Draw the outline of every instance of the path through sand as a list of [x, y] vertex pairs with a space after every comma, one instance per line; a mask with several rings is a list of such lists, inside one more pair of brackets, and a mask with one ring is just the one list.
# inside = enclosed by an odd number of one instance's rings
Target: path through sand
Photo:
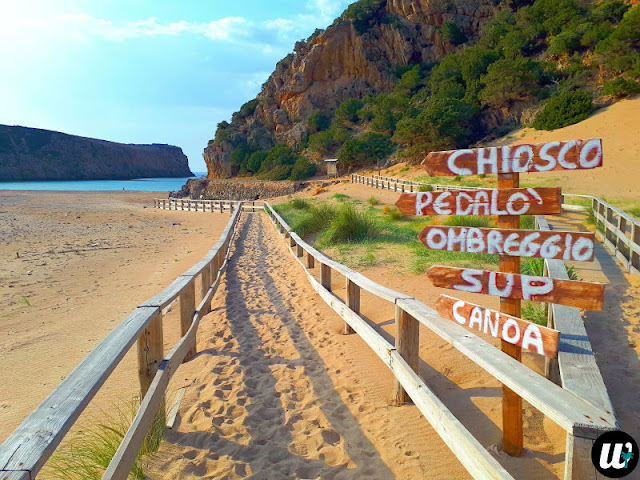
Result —
[[341, 479], [379, 479], [470, 478], [450, 450], [412, 406], [389, 407], [392, 388], [392, 376], [357, 335], [341, 336], [342, 321], [317, 296], [264, 215], [247, 214], [241, 221], [226, 279], [213, 304], [213, 312], [202, 320], [197, 357], [178, 371], [173, 388], [187, 387], [176, 428], [166, 434], [163, 446], [151, 463], [151, 478], [282, 479], [332, 478]]

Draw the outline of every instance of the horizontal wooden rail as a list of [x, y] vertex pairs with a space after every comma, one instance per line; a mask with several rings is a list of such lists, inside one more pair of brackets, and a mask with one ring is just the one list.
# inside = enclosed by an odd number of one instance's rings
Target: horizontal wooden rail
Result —
[[[156, 324], [160, 325], [159, 336], [152, 341], [162, 341], [161, 319], [163, 309], [177, 298], [194, 299], [189, 293], [196, 276], [200, 274], [204, 282], [204, 272], [208, 272], [215, 261], [217, 266], [215, 278], [197, 309], [181, 304], [181, 312], [185, 312], [194, 319], [183, 326], [181, 339], [167, 357], [161, 355], [154, 372], [139, 366], [141, 385], [144, 377], [150, 375], [149, 385], [131, 430], [121, 447], [122, 453], [112, 468], [118, 472], [107, 478], [126, 478], [139, 449], [134, 448], [148, 433], [149, 416], [153, 417], [164, 394], [157, 393], [186, 356], [195, 350], [195, 336], [200, 318], [206, 311], [205, 307], [211, 299], [226, 268], [226, 258], [231, 240], [242, 208], [236, 208], [219, 241], [196, 266], [178, 278], [159, 294], [142, 303], [93, 350], [86, 357], [21, 424], [0, 446], [0, 480], [34, 479], [91, 400], [134, 343], [141, 338]], [[115, 467], [117, 463], [132, 461], [128, 466]], [[139, 360], [154, 361], [147, 355], [139, 356]]]
[[264, 201], [246, 201], [224, 200], [185, 199], [177, 199], [173, 198], [165, 199], [160, 199], [154, 198], [154, 208], [169, 210], [208, 212], [212, 213], [216, 212], [233, 211], [242, 203], [242, 209], [246, 211], [252, 211], [264, 209]]
[[[615, 429], [619, 427], [612, 409], [605, 404], [594, 403], [590, 397], [582, 398], [583, 392], [577, 389], [562, 388], [536, 373], [454, 322], [441, 318], [436, 311], [413, 298], [379, 285], [360, 274], [332, 260], [303, 241], [267, 202], [264, 207], [278, 229], [291, 239], [289, 250], [305, 270], [314, 289], [377, 354], [393, 372], [396, 379], [447, 444], [459, 451], [458, 445], [470, 442], [471, 459], [460, 459], [463, 464], [475, 478], [511, 478], [500, 476], [506, 474], [493, 458], [486, 459], [486, 453], [471, 435], [433, 394], [397, 350], [387, 342], [355, 311], [330, 292], [330, 285], [325, 279], [330, 278], [331, 270], [336, 270], [359, 287], [392, 303], [398, 308], [427, 327], [559, 425], [567, 432], [567, 463], [565, 479], [592, 478], [577, 461], [585, 452], [591, 438], [604, 431]], [[308, 270], [308, 265], [317, 263], [321, 266], [321, 281], [317, 281]], [[297, 255], [300, 248], [314, 260], [305, 262]], [[392, 367], [403, 363], [402, 369]], [[446, 419], [450, 423], [442, 424], [442, 419]], [[394, 363], [396, 357], [403, 360]]]
[[[597, 223], [596, 237], [603, 243], [608, 250], [622, 265], [626, 271], [636, 275], [640, 275], [640, 221], [629, 214], [601, 199], [590, 195], [563, 194], [562, 209], [573, 211], [581, 211], [592, 209]], [[351, 183], [359, 183], [378, 188], [404, 193], [417, 192], [420, 186], [428, 186], [436, 191], [476, 190], [480, 187], [470, 187], [451, 185], [431, 184], [390, 177], [384, 177], [376, 175], [367, 176], [351, 174]], [[591, 203], [590, 207], [563, 203], [565, 197], [587, 198]]]

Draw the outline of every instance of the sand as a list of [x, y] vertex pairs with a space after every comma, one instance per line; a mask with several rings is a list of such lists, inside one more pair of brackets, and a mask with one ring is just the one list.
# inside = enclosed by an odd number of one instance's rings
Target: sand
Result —
[[[314, 293], [302, 271], [265, 215], [258, 213], [242, 217], [227, 276], [215, 298], [212, 311], [201, 323], [197, 358], [179, 369], [168, 395], [186, 387], [175, 429], [166, 435], [161, 451], [151, 460], [151, 478], [242, 478], [433, 479], [470, 478], [453, 453], [412, 405], [391, 407], [393, 379], [391, 373], [357, 335], [341, 336], [343, 321]], [[490, 445], [500, 440], [500, 389], [498, 383], [444, 342], [422, 328], [420, 374], [483, 444]], [[526, 447], [531, 450], [521, 460], [501, 460], [518, 478], [537, 479], [557, 478], [563, 470], [564, 432], [533, 409], [525, 407]], [[393, 306], [366, 293], [362, 294], [362, 314], [388, 339], [393, 340]], [[384, 284], [426, 299], [436, 295], [423, 278], [408, 278], [394, 273], [367, 271], [368, 275]], [[344, 299], [344, 279], [334, 274], [333, 293]], [[539, 369], [542, 362], [526, 354], [526, 362]]]
[[[640, 150], [640, 98], [621, 101], [598, 111], [587, 119], [577, 124], [552, 131], [541, 131], [530, 128], [523, 128], [491, 143], [493, 145], [503, 145], [527, 143], [544, 143], [552, 141], [560, 141], [595, 138], [601, 138], [603, 142], [603, 167], [595, 169], [576, 171], [565, 171], [561, 170], [550, 172], [521, 174], [521, 182], [528, 185], [547, 186], [560, 186], [565, 193], [592, 195], [612, 201], [640, 201], [640, 189], [637, 184], [640, 177], [640, 162], [638, 158]], [[423, 168], [418, 166], [405, 169], [406, 165], [402, 163], [382, 170], [382, 175], [394, 174], [399, 178], [410, 178], [427, 175]]]
[[[140, 303], [160, 291], [199, 260], [218, 239], [228, 220], [229, 215], [162, 211], [143, 207], [152, 206], [153, 193], [108, 192], [20, 192], [2, 191], [0, 197], [0, 339], [0, 441], [4, 440], [69, 372], [121, 321]], [[135, 354], [128, 354], [88, 410], [93, 413], [130, 401], [138, 390]], [[166, 323], [167, 342], [175, 341], [174, 322], [170, 316]]]

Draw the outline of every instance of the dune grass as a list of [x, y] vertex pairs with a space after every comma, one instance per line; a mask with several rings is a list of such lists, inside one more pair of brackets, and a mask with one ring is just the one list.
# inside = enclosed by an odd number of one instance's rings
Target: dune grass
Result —
[[[115, 406], [111, 412], [102, 412], [99, 418], [94, 418], [91, 426], [74, 434], [70, 442], [57, 449], [47, 465], [48, 477], [63, 480], [93, 480], [100, 479], [113, 457], [133, 420], [139, 406], [139, 400], [136, 398], [124, 406]], [[129, 479], [142, 480], [146, 478], [144, 471], [144, 458], [158, 450], [163, 437], [166, 420], [165, 407], [163, 403], [154, 419], [150, 432], [145, 438], [143, 445], [129, 475]]]

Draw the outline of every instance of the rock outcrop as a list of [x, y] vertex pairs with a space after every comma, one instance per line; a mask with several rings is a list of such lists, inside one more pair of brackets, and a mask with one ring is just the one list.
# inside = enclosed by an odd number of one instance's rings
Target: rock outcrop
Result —
[[232, 180], [200, 179], [191, 179], [183, 186], [181, 191], [173, 193], [170, 197], [175, 198], [184, 198], [214, 200], [257, 200], [263, 198], [270, 198], [293, 194], [308, 185], [308, 183], [302, 182], [276, 181], [254, 181]]
[[17, 126], [0, 125], [0, 181], [124, 179], [162, 177], [189, 177], [193, 175], [188, 166], [188, 160], [179, 147], [161, 144], [142, 145], [118, 143], [70, 135], [58, 132]]
[[396, 70], [400, 67], [418, 63], [426, 64], [438, 61], [457, 49], [441, 35], [439, 27], [445, 22], [454, 22], [470, 40], [478, 36], [481, 26], [495, 15], [496, 9], [494, 0], [383, 0], [369, 3], [365, 13], [354, 20], [343, 15], [324, 31], [318, 30], [305, 41], [296, 43], [293, 53], [281, 60], [255, 100], [245, 105], [233, 118], [231, 124], [222, 124], [203, 154], [210, 178], [224, 178], [235, 174], [229, 155], [240, 142], [247, 142], [252, 148], [265, 149], [282, 142], [294, 147], [298, 146], [307, 135], [307, 119], [316, 110], [331, 112], [346, 99], [390, 91], [397, 81]]

